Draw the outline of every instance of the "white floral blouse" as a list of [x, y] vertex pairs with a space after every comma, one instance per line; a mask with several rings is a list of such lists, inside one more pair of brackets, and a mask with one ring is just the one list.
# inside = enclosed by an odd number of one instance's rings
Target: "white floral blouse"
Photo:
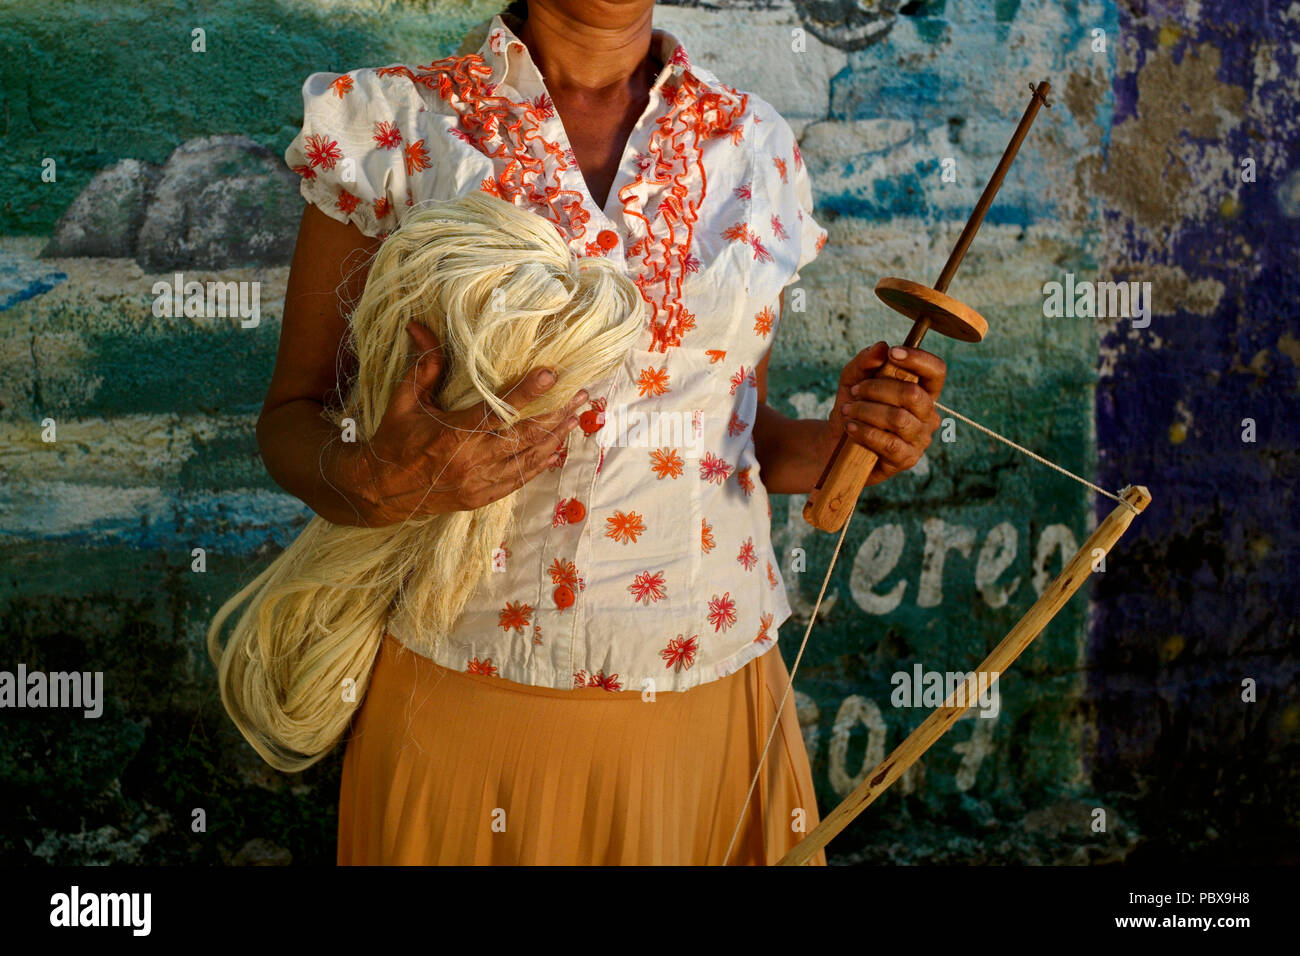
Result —
[[[821, 250], [828, 234], [812, 217], [812, 187], [792, 130], [769, 103], [722, 83], [696, 64], [673, 35], [655, 29], [651, 47], [664, 65], [628, 143], [604, 209], [593, 202], [543, 81], [523, 42], [498, 14], [479, 52], [429, 63], [313, 74], [304, 82], [304, 125], [284, 156], [301, 178], [301, 194], [336, 220], [354, 222], [365, 235], [384, 237], [408, 208], [482, 189], [550, 219], [578, 255], [607, 257], [625, 267], [646, 300], [646, 331], [621, 368], [603, 382], [583, 383], [592, 397], [557, 464], [517, 492], [512, 533], [434, 659], [445, 667], [551, 688], [599, 687], [611, 691], [679, 691], [726, 676], [772, 647], [790, 609], [769, 535], [771, 512], [751, 437], [758, 402], [755, 371], [777, 332], [778, 295]], [[390, 617], [389, 632], [405, 642], [420, 626], [398, 607]]]

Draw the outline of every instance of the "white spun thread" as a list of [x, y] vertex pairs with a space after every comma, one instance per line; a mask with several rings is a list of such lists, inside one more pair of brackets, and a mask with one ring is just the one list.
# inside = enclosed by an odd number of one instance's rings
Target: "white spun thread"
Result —
[[1139, 513], [1138, 509], [1125, 499], [1094, 484], [1011, 440], [991, 429], [935, 401], [936, 407], [995, 439], [1002, 442], [1038, 462], [1068, 477], [1102, 495], [1128, 507], [1135, 514]]

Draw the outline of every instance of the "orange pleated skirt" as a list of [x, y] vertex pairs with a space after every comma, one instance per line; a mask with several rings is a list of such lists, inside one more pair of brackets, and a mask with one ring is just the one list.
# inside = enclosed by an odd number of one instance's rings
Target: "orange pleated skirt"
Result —
[[[682, 692], [658, 693], [652, 703], [636, 691], [608, 692], [595, 687], [561, 691], [446, 669], [385, 636], [364, 702], [352, 727], [345, 754], [339, 809], [338, 863], [348, 865], [715, 865], [724, 861], [789, 674], [777, 647], [770, 649], [732, 675]], [[819, 822], [809, 761], [790, 695], [729, 858], [729, 864], [772, 865]], [[824, 851], [812, 862], [825, 865]]]

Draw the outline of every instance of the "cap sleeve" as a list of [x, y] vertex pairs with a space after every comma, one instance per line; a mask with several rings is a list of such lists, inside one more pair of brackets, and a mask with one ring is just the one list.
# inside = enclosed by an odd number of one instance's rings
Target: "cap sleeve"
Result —
[[771, 206], [773, 235], [779, 242], [777, 253], [785, 271], [782, 287], [792, 284], [800, 278], [800, 271], [819, 255], [827, 240], [827, 231], [813, 215], [814, 201], [811, 178], [792, 130], [788, 123], [771, 105], [762, 100], [757, 106], [761, 117], [758, 161], [765, 167], [766, 194]]
[[353, 222], [366, 236], [383, 237], [393, 230], [406, 208], [437, 196], [441, 168], [445, 163], [445, 143], [451, 119], [439, 116], [409, 78], [404, 67], [362, 68], [342, 74], [320, 72], [311, 74], [302, 85], [304, 124], [283, 155], [286, 162], [299, 177], [302, 197], [339, 222]]

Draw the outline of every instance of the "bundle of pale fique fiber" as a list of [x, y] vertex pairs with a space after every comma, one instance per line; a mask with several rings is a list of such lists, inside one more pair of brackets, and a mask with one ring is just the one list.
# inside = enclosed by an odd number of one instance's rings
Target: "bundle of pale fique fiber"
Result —
[[[644, 301], [621, 267], [602, 258], [575, 258], [551, 221], [482, 192], [477, 193], [410, 212], [378, 249], [350, 323], [349, 347], [356, 353], [357, 373], [341, 405], [325, 413], [340, 427], [351, 418], [359, 441], [367, 441], [380, 424], [393, 391], [418, 356], [405, 329], [409, 321], [420, 322], [438, 336], [445, 360], [436, 406], [454, 412], [484, 401], [508, 424], [565, 406], [577, 391], [606, 377], [623, 362], [644, 326]], [[515, 493], [475, 510], [412, 517], [398, 524], [375, 528], [339, 525], [316, 516], [273, 563], [217, 611], [207, 632], [208, 649], [218, 669], [222, 702], [237, 727], [266, 762], [279, 770], [298, 771], [316, 762], [340, 740], [364, 696], [390, 612], [400, 598], [410, 619], [419, 621], [426, 654], [451, 629], [508, 533]], [[519, 411], [497, 396], [532, 369], [544, 366], [556, 370], [557, 385]], [[223, 628], [237, 611], [227, 642], [222, 643]]]

